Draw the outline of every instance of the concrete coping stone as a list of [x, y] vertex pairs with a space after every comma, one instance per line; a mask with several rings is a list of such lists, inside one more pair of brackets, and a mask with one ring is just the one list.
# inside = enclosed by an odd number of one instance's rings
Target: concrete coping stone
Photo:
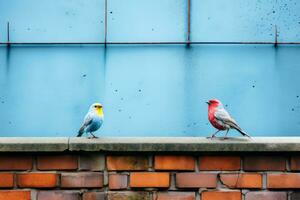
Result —
[[177, 152], [300, 152], [300, 137], [255, 137], [251, 139], [244, 137], [226, 139], [222, 138], [209, 139], [202, 137], [101, 137], [97, 139], [92, 139], [72, 137], [2, 137], [0, 140], [0, 152], [53, 152], [76, 151], [80, 151], [95, 152], [99, 151], [106, 152], [170, 152], [168, 153]]

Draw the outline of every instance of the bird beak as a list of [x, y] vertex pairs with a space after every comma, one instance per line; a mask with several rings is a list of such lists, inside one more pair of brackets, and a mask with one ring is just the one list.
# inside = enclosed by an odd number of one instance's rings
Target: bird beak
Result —
[[209, 105], [211, 103], [207, 102], [205, 102]]

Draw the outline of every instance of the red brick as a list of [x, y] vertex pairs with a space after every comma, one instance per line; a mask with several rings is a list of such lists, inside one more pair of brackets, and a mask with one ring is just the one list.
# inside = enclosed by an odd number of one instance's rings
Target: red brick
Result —
[[127, 191], [125, 192], [108, 192], [108, 196], [107, 200], [153, 200], [152, 198], [152, 194], [149, 192], [133, 192]]
[[33, 160], [31, 156], [0, 156], [0, 170], [31, 170], [32, 168], [32, 166]]
[[195, 161], [194, 157], [190, 156], [165, 156], [161, 155], [159, 156], [155, 156], [155, 159], [154, 164], [155, 162], [154, 168], [157, 170], [194, 170], [195, 168]]
[[157, 200], [195, 200], [195, 193], [193, 192], [159, 192], [155, 195], [154, 199]]
[[133, 172], [131, 173], [130, 174], [130, 187], [150, 187], [165, 188], [169, 187], [170, 181], [170, 174], [165, 172]]
[[250, 188], [262, 188], [262, 175], [257, 173], [244, 173], [240, 174], [221, 174], [220, 177], [221, 182], [225, 185], [230, 188]]
[[300, 188], [300, 173], [290, 173], [286, 174], [268, 174], [267, 177], [267, 188], [274, 189], [283, 189], [296, 188], [294, 189]]
[[291, 159], [291, 170], [296, 171], [300, 171], [300, 156], [293, 156]]
[[181, 188], [215, 188], [217, 185], [217, 174], [209, 173], [177, 173], [176, 176], [176, 187]]
[[53, 155], [49, 156], [38, 156], [37, 161], [37, 168], [40, 170], [74, 170], [78, 168], [78, 160], [77, 156], [67, 155]]
[[93, 171], [103, 171], [105, 168], [105, 157], [103, 154], [95, 153], [87, 152], [89, 153], [81, 154], [79, 160], [80, 160], [79, 164], [79, 168], [80, 170]]
[[32, 199], [30, 197], [30, 191], [20, 190], [1, 190], [0, 193], [0, 200], [28, 200]]
[[80, 196], [79, 192], [65, 191], [39, 191], [37, 195], [37, 200], [80, 200]]
[[13, 187], [13, 183], [14, 185], [13, 180], [14, 178], [12, 173], [0, 173], [0, 188], [6, 188]]
[[147, 170], [148, 168], [148, 159], [147, 157], [139, 156], [107, 156], [107, 169], [110, 170], [132, 170], [130, 171], [139, 170]]
[[113, 190], [118, 189], [125, 189], [127, 188], [128, 176], [124, 174], [110, 174], [109, 177], [109, 189]]
[[81, 172], [79, 173], [62, 173], [61, 176], [61, 187], [64, 188], [102, 188], [103, 186], [103, 174], [95, 172]]
[[235, 191], [229, 191], [231, 192], [223, 191], [205, 191], [201, 193], [201, 200], [241, 200], [242, 198], [241, 192]]
[[17, 184], [19, 187], [23, 187], [42, 188], [47, 188], [56, 187], [57, 185], [57, 174], [53, 173], [25, 173], [23, 174], [17, 174]]
[[83, 200], [107, 200], [106, 196], [108, 196], [103, 192], [87, 192], [83, 194]]
[[245, 157], [244, 160], [244, 170], [249, 171], [265, 171], [269, 170], [270, 171], [284, 171], [286, 168], [286, 159], [285, 157], [271, 156], [251, 156], [249, 157]]
[[244, 200], [287, 200], [287, 193], [285, 192], [271, 192], [267, 191], [269, 192], [247, 192], [246, 195], [246, 199]]
[[241, 161], [240, 157], [236, 156], [203, 156], [199, 158], [199, 169], [202, 170], [240, 170], [240, 161]]

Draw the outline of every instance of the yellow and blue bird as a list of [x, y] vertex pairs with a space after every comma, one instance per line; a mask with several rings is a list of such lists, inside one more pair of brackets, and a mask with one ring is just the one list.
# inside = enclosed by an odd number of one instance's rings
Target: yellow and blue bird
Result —
[[77, 137], [81, 137], [85, 132], [88, 133], [92, 134], [92, 138], [98, 138], [92, 133], [99, 129], [103, 123], [104, 118], [103, 109], [102, 105], [99, 103], [95, 103], [91, 105], [88, 112], [85, 117], [82, 125], [78, 132], [78, 133]]

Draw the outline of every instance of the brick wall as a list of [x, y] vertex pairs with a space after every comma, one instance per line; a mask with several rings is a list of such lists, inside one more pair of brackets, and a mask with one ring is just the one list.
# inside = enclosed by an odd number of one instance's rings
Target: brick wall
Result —
[[129, 154], [117, 155], [103, 154], [94, 152], [87, 153], [53, 154], [49, 153], [37, 154], [0, 154], [0, 200], [102, 200], [106, 199], [111, 200], [300, 200], [300, 192], [296, 191], [300, 189], [300, 157], [280, 155], [259, 156], [243, 155], [171, 155], [141, 154], [137, 155]]

